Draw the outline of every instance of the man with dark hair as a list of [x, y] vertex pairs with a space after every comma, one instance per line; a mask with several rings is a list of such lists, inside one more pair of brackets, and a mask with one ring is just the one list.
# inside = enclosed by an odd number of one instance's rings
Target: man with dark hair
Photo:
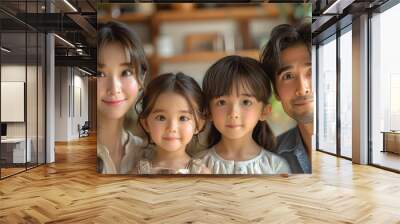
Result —
[[291, 167], [292, 173], [311, 173], [311, 141], [313, 130], [313, 118], [314, 104], [312, 88], [311, 61], [311, 25], [307, 24], [297, 27], [288, 24], [284, 24], [276, 27], [272, 30], [270, 39], [263, 51], [261, 57], [261, 61], [265, 71], [270, 78], [273, 84], [276, 97], [282, 104], [284, 111], [292, 118], [297, 121], [297, 126], [284, 133], [278, 137], [277, 142], [276, 152], [286, 159]]

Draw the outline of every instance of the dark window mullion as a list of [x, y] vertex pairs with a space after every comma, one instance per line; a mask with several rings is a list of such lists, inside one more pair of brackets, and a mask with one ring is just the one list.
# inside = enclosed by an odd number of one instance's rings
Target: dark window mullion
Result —
[[341, 157], [341, 106], [340, 108], [341, 98], [340, 86], [341, 82], [341, 73], [340, 52], [340, 40], [341, 32], [338, 26], [336, 34], [336, 152], [337, 156]]
[[[46, 30], [44, 33], [44, 57], [43, 55], [44, 61], [44, 69], [42, 69], [42, 82], [44, 82], [44, 112], [44, 137], [43, 135], [44, 141], [44, 164], [48, 163], [47, 162], [47, 144], [48, 146], [47, 137], [47, 124], [48, 126], [47, 119], [47, 91], [48, 93], [47, 86], [48, 71], [47, 64], [47, 46], [49, 34]], [[45, 13], [49, 13], [48, 8], [50, 7], [48, 7], [50, 3], [46, 1], [44, 2], [45, 6]], [[44, 79], [43, 76], [43, 71], [44, 73]]]
[[[2, 179], [2, 174], [1, 172], [2, 168], [1, 155], [2, 147], [0, 143], [0, 179]], [[2, 62], [1, 64], [2, 60], [2, 56], [1, 58], [2, 53], [0, 49], [0, 85], [1, 83], [1, 77], [2, 77], [1, 72]], [[0, 48], [2, 45], [2, 34], [1, 29], [2, 31], [1, 27], [2, 29], [2, 24], [0, 21]], [[1, 98], [1, 84], [0, 86], [0, 100]], [[1, 112], [0, 115], [0, 124], [2, 124], [1, 119]], [[1, 103], [0, 106], [0, 113], [2, 108], [1, 107]]]
[[316, 116], [316, 123], [315, 121], [316, 129], [316, 149], [319, 149], [319, 106], [318, 108], [319, 104], [319, 77], [318, 79], [319, 73], [319, 63], [318, 65], [319, 59], [319, 44], [317, 44], [315, 50], [316, 48], [315, 53], [316, 58], [315, 61], [316, 65], [315, 66], [316, 78], [315, 84], [316, 82], [316, 90], [315, 99], [316, 97], [315, 103], [316, 101], [315, 105], [316, 109], [315, 108]]
[[[36, 32], [36, 58], [37, 56], [36, 65], [36, 166], [40, 165], [39, 164], [39, 136], [38, 138], [39, 132], [39, 83], [39, 69], [38, 71], [39, 65], [39, 34], [40, 33]], [[39, 14], [39, 1], [37, 1], [36, 4], [36, 13]]]
[[367, 74], [367, 83], [368, 87], [367, 106], [368, 110], [367, 115], [368, 122], [367, 127], [367, 132], [368, 138], [367, 136], [368, 144], [368, 157], [367, 155], [368, 164], [373, 164], [373, 160], [372, 131], [372, 99], [371, 94], [373, 94], [372, 91], [372, 82], [371, 84], [372, 76], [371, 78], [372, 72], [371, 74], [372, 68], [371, 60], [372, 52], [372, 31], [371, 27], [372, 13], [370, 10], [368, 13], [367, 28], [368, 26], [367, 35], [367, 44], [368, 48], [367, 59], [367, 67], [368, 65]]
[[[24, 103], [24, 111], [25, 131], [25, 170], [27, 170], [27, 158], [28, 156], [27, 151], [28, 147], [27, 136], [27, 123], [28, 125], [27, 118], [27, 84], [28, 78], [27, 74], [28, 58], [28, 49], [27, 51], [28, 45], [28, 27], [26, 23], [25, 28], [25, 79], [24, 98], [25, 98]], [[25, 2], [25, 21], [27, 21], [27, 0]]]

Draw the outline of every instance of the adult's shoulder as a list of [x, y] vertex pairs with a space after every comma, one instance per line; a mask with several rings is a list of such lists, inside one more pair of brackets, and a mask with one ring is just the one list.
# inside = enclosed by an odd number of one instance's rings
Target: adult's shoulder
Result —
[[129, 144], [138, 145], [142, 145], [144, 144], [144, 140], [141, 137], [133, 135], [132, 132], [131, 132], [128, 130], [126, 130], [127, 136], [128, 136], [128, 140]]
[[285, 149], [286, 150], [292, 149], [296, 147], [299, 142], [299, 131], [297, 126], [293, 128], [292, 128], [278, 136], [277, 138], [277, 142], [276, 149], [275, 151], [279, 153], [280, 152]]
[[291, 136], [296, 135], [297, 135], [297, 134], [299, 130], [297, 126], [294, 127], [281, 134], [277, 137], [278, 140], [282, 140], [287, 138], [291, 138]]
[[135, 158], [134, 159], [135, 161], [143, 157], [144, 157], [145, 153], [152, 150], [147, 150], [146, 143], [141, 137], [133, 135], [130, 131], [126, 130], [127, 136], [127, 140], [125, 146], [125, 153], [130, 155]]

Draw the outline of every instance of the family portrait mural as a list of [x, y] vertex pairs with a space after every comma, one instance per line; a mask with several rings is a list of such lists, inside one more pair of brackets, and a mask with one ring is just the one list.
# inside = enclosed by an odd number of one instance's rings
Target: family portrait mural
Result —
[[117, 4], [104, 3], [98, 4], [97, 111], [97, 169], [100, 174], [158, 175], [162, 174], [197, 175], [266, 175], [311, 173], [311, 153], [314, 117], [314, 97], [312, 84], [311, 59], [311, 4], [282, 4], [260, 3], [245, 4], [183, 3], [165, 4], [143, 3]]

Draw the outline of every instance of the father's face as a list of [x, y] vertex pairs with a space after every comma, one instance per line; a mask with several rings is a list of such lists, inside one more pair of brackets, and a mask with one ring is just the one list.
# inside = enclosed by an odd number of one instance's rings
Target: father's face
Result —
[[281, 59], [281, 66], [278, 70], [278, 74], [275, 78], [276, 84], [277, 97], [281, 102], [285, 112], [299, 123], [312, 123], [313, 119], [314, 103], [312, 89], [311, 60], [311, 56], [306, 46], [304, 45], [297, 45], [286, 49], [281, 52], [280, 61]]

